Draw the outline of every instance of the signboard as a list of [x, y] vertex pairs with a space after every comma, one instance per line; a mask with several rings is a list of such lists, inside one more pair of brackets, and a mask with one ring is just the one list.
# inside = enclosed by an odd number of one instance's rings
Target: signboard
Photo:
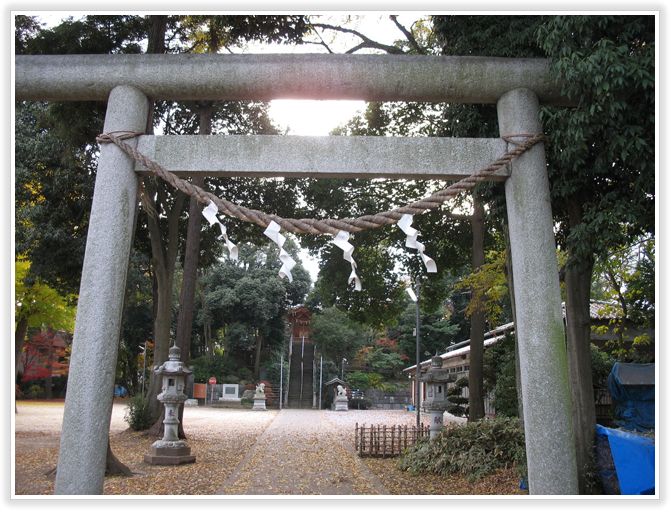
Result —
[[216, 379], [213, 377], [212, 376], [209, 380], [209, 384], [211, 385], [215, 385], [216, 383]]

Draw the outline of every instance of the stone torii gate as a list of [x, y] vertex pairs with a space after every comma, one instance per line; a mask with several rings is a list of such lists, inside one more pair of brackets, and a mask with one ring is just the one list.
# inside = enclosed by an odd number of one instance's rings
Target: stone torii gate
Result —
[[[540, 133], [539, 105], [575, 106], [550, 79], [547, 60], [462, 57], [364, 55], [64, 55], [60, 56], [15, 56], [15, 100], [108, 101], [104, 131], [145, 131], [150, 99], [199, 100], [292, 99], [496, 103], [501, 136]], [[577, 471], [562, 310], [544, 145], [538, 144], [491, 177], [505, 182], [517, 312], [516, 327], [519, 348], [530, 489], [532, 494], [578, 494]], [[55, 489], [55, 494], [102, 494], [115, 371], [139, 173], [148, 171], [111, 143], [101, 145], [80, 290]], [[354, 177], [427, 178], [450, 180], [463, 178], [506, 152], [507, 144], [501, 139], [240, 136], [190, 137], [141, 136], [127, 142], [179, 175]]]

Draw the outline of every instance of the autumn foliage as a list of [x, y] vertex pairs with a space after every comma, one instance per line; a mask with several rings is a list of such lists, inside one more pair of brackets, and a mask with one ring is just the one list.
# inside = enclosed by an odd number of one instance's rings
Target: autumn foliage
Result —
[[58, 376], [66, 376], [69, 369], [69, 365], [70, 351], [71, 347], [67, 341], [67, 333], [56, 331], [50, 328], [49, 329], [41, 330], [25, 342], [23, 359], [24, 361], [24, 370], [21, 379], [22, 382], [49, 377]]

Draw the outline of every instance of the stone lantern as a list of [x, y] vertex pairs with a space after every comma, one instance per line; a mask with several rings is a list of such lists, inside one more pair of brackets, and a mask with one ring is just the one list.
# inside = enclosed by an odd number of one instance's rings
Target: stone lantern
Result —
[[430, 439], [434, 438], [438, 434], [443, 423], [443, 415], [446, 410], [453, 405], [446, 397], [447, 383], [455, 382], [456, 378], [453, 374], [449, 374], [449, 369], [442, 369], [443, 361], [440, 356], [434, 356], [431, 361], [431, 364], [425, 374], [419, 378], [419, 382], [426, 382], [426, 396], [423, 403], [425, 408], [430, 414]]
[[195, 462], [195, 456], [191, 455], [190, 448], [185, 441], [179, 439], [178, 430], [179, 421], [178, 416], [179, 406], [188, 399], [184, 392], [185, 382], [191, 371], [180, 360], [180, 349], [175, 345], [169, 349], [169, 360], [159, 367], [154, 367], [154, 373], [162, 377], [162, 391], [156, 398], [165, 405], [164, 435], [162, 439], [154, 442], [150, 448], [150, 453], [145, 455], [145, 462], [155, 465], [176, 465]]

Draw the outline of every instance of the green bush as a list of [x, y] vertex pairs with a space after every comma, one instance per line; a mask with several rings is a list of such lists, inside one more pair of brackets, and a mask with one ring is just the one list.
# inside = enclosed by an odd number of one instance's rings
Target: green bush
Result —
[[349, 399], [349, 409], [356, 409], [365, 410], [370, 408], [372, 404], [371, 399], [366, 397], [357, 397]]
[[484, 355], [484, 390], [490, 393], [492, 407], [496, 408], [496, 415], [501, 416], [517, 417], [519, 405], [517, 396], [515, 350], [515, 341], [513, 333], [507, 333], [502, 339], [487, 348]]
[[237, 369], [235, 373], [239, 378], [241, 380], [248, 380], [252, 378], [253, 376], [253, 371], [246, 367], [242, 367], [242, 368]]
[[375, 373], [368, 373], [369, 387], [373, 389], [383, 389], [382, 386], [384, 385], [383, 381], [383, 377], [381, 374]]
[[220, 356], [215, 356], [211, 362], [205, 357], [196, 358], [190, 362], [193, 367], [194, 383], [207, 383], [210, 377], [215, 377], [218, 382], [225, 381], [227, 376], [235, 373], [239, 376], [240, 369], [237, 362], [232, 358]]
[[153, 424], [149, 419], [147, 404], [145, 397], [141, 394], [138, 394], [130, 399], [126, 407], [124, 419], [129, 425], [131, 429], [136, 431], [148, 429]]
[[523, 428], [518, 418], [502, 417], [504, 418], [487, 419], [463, 425], [453, 424], [445, 425], [435, 438], [420, 441], [406, 451], [399, 461], [398, 469], [414, 474], [434, 474], [446, 476], [458, 473], [466, 475], [469, 481], [474, 481], [489, 475], [498, 469], [515, 468], [521, 476], [527, 472], [525, 448], [525, 438]]
[[464, 376], [459, 378], [454, 385], [448, 388], [447, 393], [447, 398], [453, 405], [446, 410], [454, 416], [467, 416], [469, 412], [469, 398], [462, 396], [462, 389], [469, 386], [469, 381], [468, 377]]
[[41, 385], [37, 384], [33, 384], [35, 385], [32, 385], [28, 388], [27, 393], [31, 398], [36, 399], [38, 395], [44, 391]]
[[345, 374], [345, 382], [353, 389], [365, 390], [371, 388], [370, 377], [371, 374], [358, 371]]
[[377, 389], [387, 391], [394, 391], [398, 387], [395, 385], [389, 385], [385, 383], [383, 375], [373, 372], [365, 372], [358, 371], [345, 374], [345, 382], [353, 389], [358, 389], [362, 390], [371, 389]]

